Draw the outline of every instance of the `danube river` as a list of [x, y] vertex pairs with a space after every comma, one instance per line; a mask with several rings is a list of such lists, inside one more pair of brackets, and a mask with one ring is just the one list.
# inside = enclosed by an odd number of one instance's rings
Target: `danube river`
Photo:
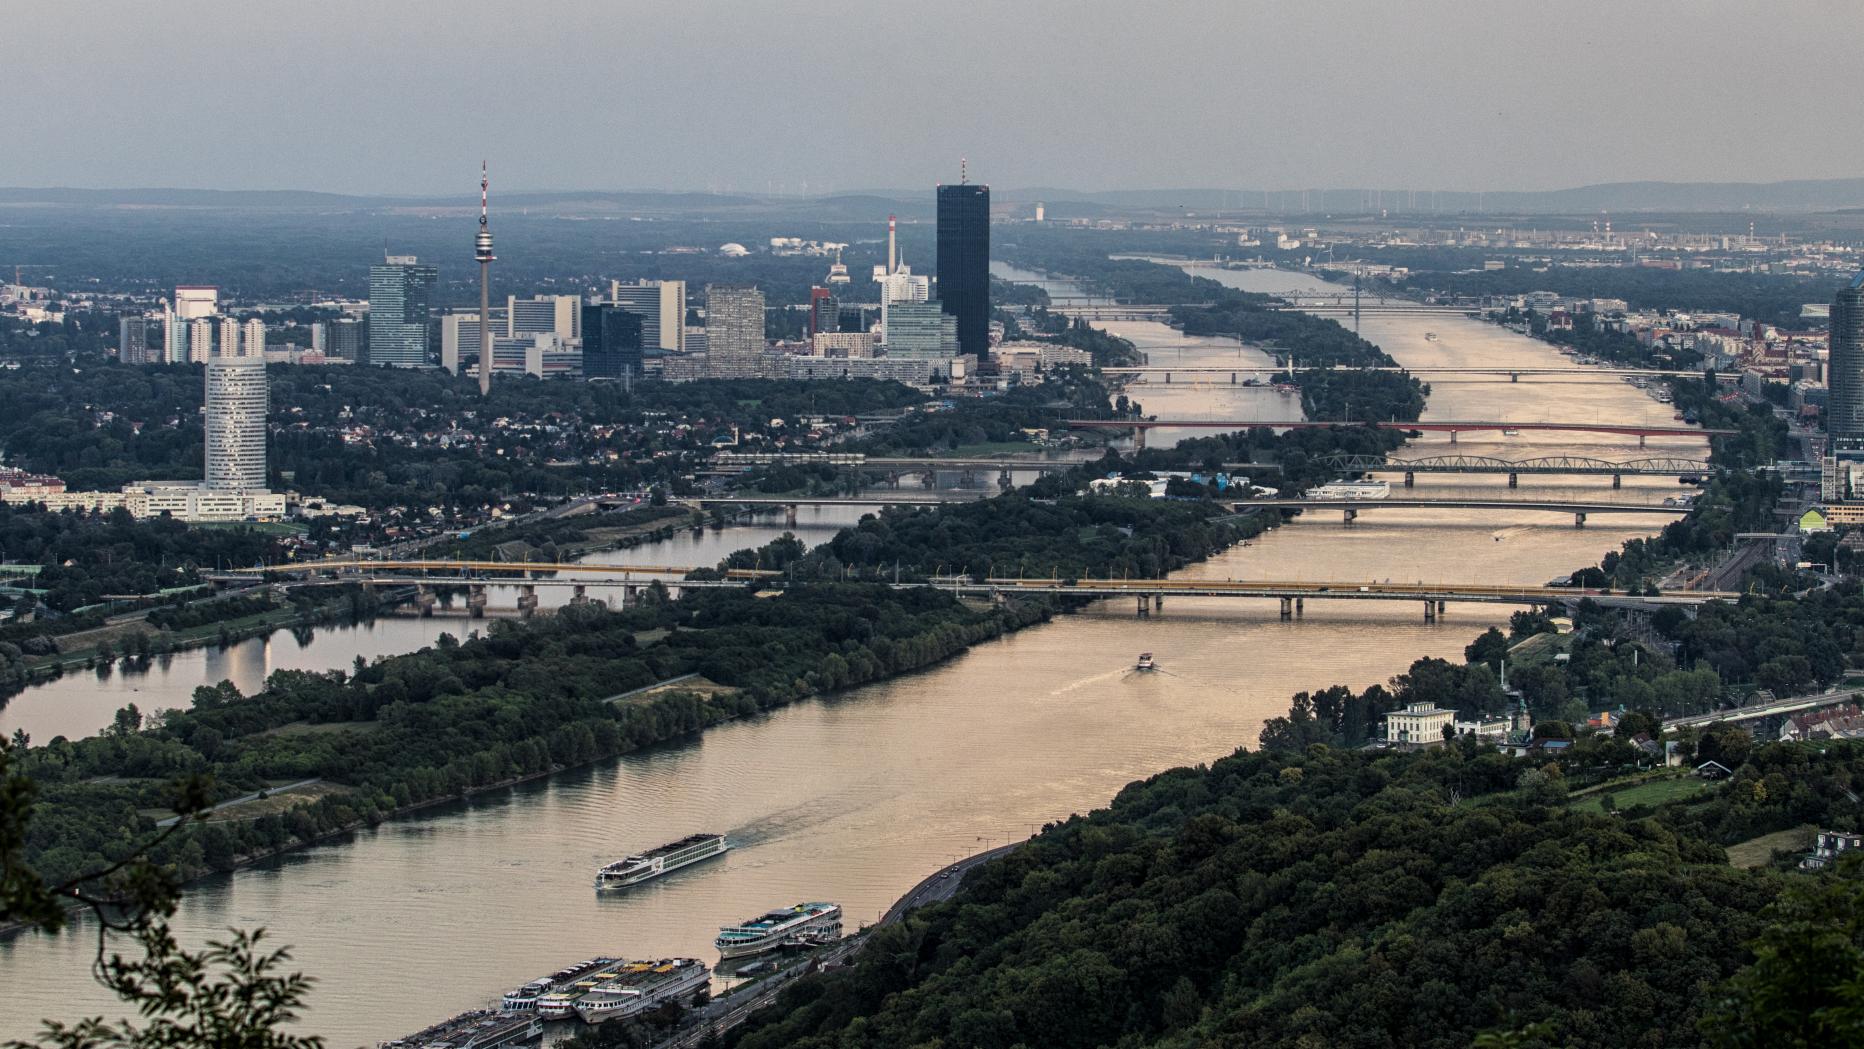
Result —
[[[1511, 610], [1459, 605], [1430, 625], [1412, 604], [1309, 601], [1304, 620], [1282, 622], [1272, 601], [1177, 600], [1143, 621], [1122, 601], [983, 645], [922, 673], [793, 706], [589, 769], [418, 815], [191, 888], [175, 922], [183, 938], [197, 942], [229, 927], [264, 926], [317, 981], [304, 1028], [344, 1047], [404, 1034], [594, 953], [715, 958], [710, 942], [717, 926], [799, 899], [839, 901], [852, 929], [945, 862], [1107, 802], [1124, 784], [1170, 767], [1214, 759], [1248, 744], [1300, 689], [1384, 682], [1421, 655], [1456, 657], [1472, 637]], [[1321, 580], [1395, 579], [1539, 583], [1585, 564], [1667, 520], [1657, 516], [1597, 517], [1582, 531], [1564, 514], [1394, 510], [1370, 512], [1348, 527], [1334, 514], [1313, 514], [1189, 570], [1186, 575]], [[0, 1038], [28, 1034], [32, 1019], [117, 1011], [87, 976], [91, 934], [82, 927], [60, 936], [23, 936], [0, 944]], [[1440, 383], [1428, 411], [1438, 418], [1668, 421], [1668, 410], [1621, 382]], [[1368, 316], [1362, 331], [1405, 364], [1561, 364], [1549, 347], [1470, 319]], [[254, 651], [176, 656], [160, 685], [170, 706], [202, 681], [227, 676], [251, 688], [265, 670], [287, 665], [343, 666], [377, 630], [437, 632], [449, 624], [393, 621], [359, 632], [322, 634], [302, 651], [287, 634]], [[739, 846], [726, 857], [619, 896], [598, 899], [589, 882], [599, 863], [699, 830], [728, 832]], [[1653, 503], [1680, 490], [1673, 479], [1631, 478], [1615, 493], [1604, 478], [1537, 479], [1510, 493], [1498, 477], [1421, 475], [1415, 495], [1614, 498]], [[1129, 393], [1159, 416], [1276, 419], [1298, 409], [1279, 393], [1226, 385], [1138, 385]], [[1233, 340], [1189, 338], [1156, 323], [1108, 324], [1160, 361], [1230, 363], [1240, 352]], [[1635, 441], [1526, 435], [1462, 440], [1458, 448], [1515, 458], [1566, 451], [1632, 459]], [[1289, 290], [1308, 279], [1259, 270], [1208, 275], [1256, 290]], [[702, 564], [725, 551], [668, 546], [612, 556]], [[1140, 676], [1129, 669], [1141, 649], [1153, 652], [1163, 672]], [[1662, 451], [1703, 453], [1701, 440], [1668, 441]]]

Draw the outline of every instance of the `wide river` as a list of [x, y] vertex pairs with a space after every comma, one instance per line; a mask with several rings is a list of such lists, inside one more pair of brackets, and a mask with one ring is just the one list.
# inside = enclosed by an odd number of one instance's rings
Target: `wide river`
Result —
[[[1178, 765], [1208, 761], [1249, 744], [1299, 689], [1383, 682], [1423, 655], [1451, 657], [1511, 609], [1460, 605], [1431, 625], [1411, 603], [1310, 601], [1303, 620], [1283, 622], [1273, 601], [1169, 601], [1162, 614], [1140, 620], [1120, 601], [982, 646], [920, 674], [800, 704], [583, 771], [421, 814], [191, 888], [174, 924], [195, 943], [231, 927], [264, 926], [316, 980], [304, 1029], [347, 1047], [405, 1034], [570, 962], [599, 953], [713, 958], [716, 927], [797, 900], [839, 901], [852, 927], [873, 919], [915, 882], [949, 860], [1105, 803], [1126, 783]], [[1595, 516], [1583, 531], [1567, 515], [1425, 509], [1368, 512], [1352, 525], [1319, 512], [1186, 571], [1187, 576], [1332, 580], [1394, 579], [1537, 583], [1566, 573], [1668, 520], [1655, 515]], [[182, 704], [195, 685], [226, 677], [251, 690], [272, 668], [346, 666], [354, 655], [411, 649], [463, 621], [390, 620], [320, 635], [302, 648], [287, 633], [220, 652], [180, 654], [156, 675], [70, 678], [16, 697], [7, 715], [49, 736], [59, 705], [94, 707], [75, 727], [132, 699], [147, 708]], [[29, 935], [0, 943], [0, 1038], [29, 1034], [37, 1017], [67, 1019], [119, 1010], [87, 974], [94, 934], [82, 927], [58, 936]], [[1437, 383], [1429, 418], [1669, 422], [1670, 410], [1618, 381]], [[1407, 365], [1562, 365], [1548, 346], [1469, 319], [1366, 316], [1362, 333]], [[699, 830], [728, 832], [739, 846], [725, 858], [609, 899], [593, 894], [590, 874], [601, 862]], [[1619, 492], [1604, 478], [1524, 478], [1518, 492], [1487, 475], [1419, 475], [1416, 496], [1578, 497], [1655, 503], [1679, 490], [1673, 478], [1628, 478]], [[1130, 393], [1159, 417], [1283, 419], [1299, 409], [1291, 397], [1223, 383], [1143, 384]], [[1635, 439], [1526, 433], [1462, 438], [1457, 450], [1515, 458], [1564, 452], [1634, 459]], [[1263, 363], [1230, 340], [1187, 337], [1154, 322], [1108, 323], [1161, 363]], [[695, 565], [768, 537], [774, 529], [745, 529], [607, 555], [616, 561]], [[1270, 271], [1197, 271], [1237, 287], [1281, 293], [1317, 285], [1307, 277]], [[1652, 441], [1652, 452], [1703, 453], [1702, 440]], [[1162, 673], [1129, 672], [1139, 650], [1153, 651]], [[803, 538], [819, 542], [837, 522], [819, 518]], [[1415, 451], [1446, 450], [1447, 437], [1425, 436]]]

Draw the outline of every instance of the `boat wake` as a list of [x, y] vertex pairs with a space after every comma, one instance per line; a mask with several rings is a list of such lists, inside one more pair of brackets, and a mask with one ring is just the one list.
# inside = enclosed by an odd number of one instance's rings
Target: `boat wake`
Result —
[[1123, 667], [1116, 670], [1095, 675], [1072, 682], [1050, 692], [1049, 696], [1060, 696], [1094, 684], [1116, 680], [1134, 672], [1131, 667]]

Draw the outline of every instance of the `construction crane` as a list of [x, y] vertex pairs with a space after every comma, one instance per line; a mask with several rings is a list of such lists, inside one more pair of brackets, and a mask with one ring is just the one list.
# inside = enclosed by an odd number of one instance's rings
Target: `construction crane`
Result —
[[30, 268], [51, 269], [56, 268], [50, 264], [20, 264], [16, 263], [12, 264], [14, 271], [14, 279], [13, 283], [18, 286], [21, 282], [21, 271]]

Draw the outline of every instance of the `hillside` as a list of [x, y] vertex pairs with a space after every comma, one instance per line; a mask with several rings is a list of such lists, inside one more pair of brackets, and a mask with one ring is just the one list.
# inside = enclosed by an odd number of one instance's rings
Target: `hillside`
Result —
[[1823, 754], [1809, 748], [1765, 747], [1728, 782], [1663, 807], [1610, 814], [1567, 804], [1558, 775], [1471, 745], [1405, 755], [1314, 747], [1291, 755], [1241, 752], [1208, 768], [1178, 769], [1126, 788], [1108, 809], [1049, 828], [1028, 847], [977, 872], [956, 899], [877, 932], [853, 968], [803, 981], [733, 1043], [743, 1049], [840, 1046], [1273, 1047], [1518, 1045], [1607, 1047], [1739, 1044], [1735, 1022], [1714, 1018], [1726, 984], [1752, 959], [1747, 945], [1768, 925], [1767, 905], [1800, 875], [1730, 867], [1722, 845], [1805, 821], [1857, 819], [1844, 785], [1864, 769], [1864, 747], [1840, 745]]

